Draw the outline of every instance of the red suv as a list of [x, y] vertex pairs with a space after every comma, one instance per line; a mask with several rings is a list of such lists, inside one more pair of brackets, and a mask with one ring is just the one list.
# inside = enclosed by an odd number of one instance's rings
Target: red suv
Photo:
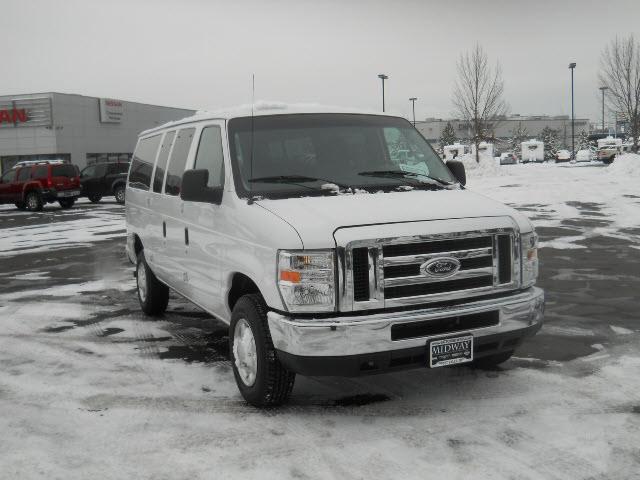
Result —
[[58, 202], [62, 208], [71, 208], [80, 194], [80, 186], [79, 173], [77, 167], [69, 163], [64, 163], [60, 161], [42, 161], [40, 162], [22, 162], [18, 164], [0, 178], [0, 204], [14, 203], [18, 209], [27, 209], [31, 211], [40, 211], [46, 203]]

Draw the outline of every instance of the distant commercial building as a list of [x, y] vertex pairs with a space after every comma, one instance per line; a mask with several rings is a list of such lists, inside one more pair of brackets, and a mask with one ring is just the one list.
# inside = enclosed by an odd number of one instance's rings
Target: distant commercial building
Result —
[[106, 98], [49, 92], [32, 94], [0, 96], [0, 173], [12, 167], [16, 162], [24, 160], [65, 159], [81, 167], [101, 161], [128, 161], [135, 147], [138, 133], [158, 125], [192, 115], [194, 110], [158, 106]]
[[[539, 138], [543, 128], [548, 127], [557, 131], [560, 143], [566, 146], [571, 146], [571, 116], [528, 116], [512, 115], [496, 122], [494, 128], [496, 139], [507, 140], [513, 136], [513, 132], [520, 127], [526, 129], [526, 137], [531, 138]], [[440, 138], [443, 130], [449, 121], [452, 125], [459, 141], [468, 141], [471, 136], [471, 125], [467, 121], [456, 119], [447, 120], [443, 119], [429, 118], [424, 121], [416, 122], [416, 127], [430, 143], [436, 144]], [[589, 133], [590, 127], [588, 119], [575, 118], [575, 128], [576, 144], [582, 131]]]

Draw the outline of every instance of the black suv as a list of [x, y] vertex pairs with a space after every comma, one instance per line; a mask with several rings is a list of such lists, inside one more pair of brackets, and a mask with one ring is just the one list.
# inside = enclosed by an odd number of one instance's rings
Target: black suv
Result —
[[82, 190], [82, 196], [88, 197], [91, 202], [96, 203], [100, 201], [102, 197], [111, 195], [115, 196], [117, 202], [121, 204], [125, 203], [125, 193], [127, 173], [129, 168], [129, 163], [101, 163], [99, 164], [91, 165], [83, 169], [80, 174], [80, 179]]

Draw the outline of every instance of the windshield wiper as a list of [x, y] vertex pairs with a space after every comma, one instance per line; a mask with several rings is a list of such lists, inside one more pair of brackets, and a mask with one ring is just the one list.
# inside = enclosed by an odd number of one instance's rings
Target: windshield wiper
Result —
[[[299, 175], [281, 175], [277, 176], [269, 176], [253, 178], [249, 179], [248, 182], [253, 183], [287, 183], [291, 184], [313, 182], [325, 182], [329, 184], [333, 184], [341, 188], [347, 189], [351, 187], [347, 185], [343, 184], [327, 179], [307, 176]], [[310, 189], [314, 187], [306, 187]]]
[[408, 172], [400, 170], [375, 170], [373, 171], [367, 171], [359, 172], [358, 175], [367, 176], [377, 177], [398, 178], [414, 178], [418, 179], [420, 177], [432, 180], [442, 185], [449, 186], [452, 184], [450, 183], [438, 178], [429, 176], [429, 175], [413, 172]]

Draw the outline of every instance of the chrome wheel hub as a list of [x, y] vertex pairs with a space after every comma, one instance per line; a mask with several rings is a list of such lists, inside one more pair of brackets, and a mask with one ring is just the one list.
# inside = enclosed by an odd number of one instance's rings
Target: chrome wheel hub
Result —
[[124, 201], [125, 193], [126, 192], [122, 189], [118, 189], [116, 192], [116, 199], [121, 202], [122, 201]]
[[141, 261], [138, 266], [137, 271], [137, 287], [139, 296], [142, 302], [146, 302], [147, 290], [146, 272], [143, 261]]
[[255, 383], [257, 372], [257, 353], [255, 339], [251, 328], [246, 320], [242, 317], [236, 324], [234, 331], [233, 351], [235, 366], [242, 381], [246, 386], [250, 387]]

